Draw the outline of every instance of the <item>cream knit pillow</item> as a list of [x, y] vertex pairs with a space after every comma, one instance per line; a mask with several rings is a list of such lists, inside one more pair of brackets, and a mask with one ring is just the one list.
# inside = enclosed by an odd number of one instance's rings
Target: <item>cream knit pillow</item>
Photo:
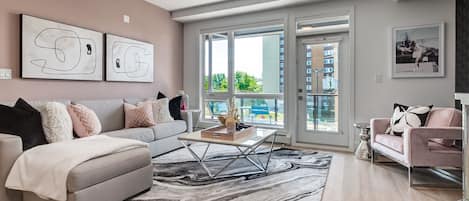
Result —
[[71, 118], [69, 114], [65, 105], [61, 103], [55, 102], [49, 102], [39, 107], [42, 119], [42, 123], [44, 131], [46, 138], [49, 143], [71, 140], [73, 139], [73, 126]]
[[151, 104], [152, 106], [153, 116], [156, 123], [161, 123], [174, 121], [174, 120], [171, 115], [169, 109], [169, 98], [161, 98], [163, 99], [144, 101], [146, 102], [140, 102], [136, 105], [140, 106], [144, 104]]

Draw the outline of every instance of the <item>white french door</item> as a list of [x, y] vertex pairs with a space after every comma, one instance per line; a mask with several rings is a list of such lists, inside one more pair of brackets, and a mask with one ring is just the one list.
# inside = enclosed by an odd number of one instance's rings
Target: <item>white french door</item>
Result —
[[302, 143], [326, 145], [339, 146], [348, 146], [350, 137], [349, 132], [348, 120], [350, 112], [351, 94], [351, 88], [349, 82], [352, 77], [349, 62], [349, 41], [347, 32], [342, 34], [331, 34], [316, 36], [301, 37], [297, 39], [298, 81], [298, 132], [296, 138], [297, 143]]

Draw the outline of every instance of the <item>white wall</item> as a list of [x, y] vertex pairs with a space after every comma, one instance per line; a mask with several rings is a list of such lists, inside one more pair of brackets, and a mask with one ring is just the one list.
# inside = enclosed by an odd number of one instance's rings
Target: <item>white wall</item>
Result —
[[[285, 20], [288, 24], [286, 36], [287, 48], [286, 58], [287, 82], [293, 90], [287, 91], [289, 122], [288, 133], [292, 134], [296, 132], [296, 96], [294, 92], [296, 88], [295, 44], [295, 18], [305, 16], [314, 16], [320, 13], [338, 13], [354, 10], [355, 31], [354, 36], [355, 49], [354, 78], [355, 85], [353, 106], [351, 105], [354, 114], [350, 114], [352, 121], [368, 121], [373, 117], [389, 117], [392, 113], [392, 105], [396, 102], [407, 104], [433, 104], [437, 106], [453, 106], [455, 62], [455, 0], [408, 0], [397, 3], [391, 0], [337, 0], [321, 3], [315, 3], [305, 6], [281, 9], [245, 15], [227, 17], [184, 24], [184, 89], [192, 97], [191, 107], [199, 107], [196, 99], [200, 98], [199, 71], [199, 37], [200, 31], [205, 29], [279, 19]], [[445, 22], [446, 46], [446, 74], [444, 78], [419, 79], [391, 79], [390, 70], [390, 27], [395, 26], [400, 26], [426, 24]], [[380, 74], [385, 77], [382, 83], [376, 83], [375, 76]]]

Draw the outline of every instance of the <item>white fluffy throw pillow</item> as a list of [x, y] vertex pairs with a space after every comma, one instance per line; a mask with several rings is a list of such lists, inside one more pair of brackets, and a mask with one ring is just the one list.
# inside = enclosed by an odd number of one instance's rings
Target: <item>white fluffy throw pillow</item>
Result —
[[174, 120], [171, 115], [169, 109], [169, 98], [161, 98], [163, 99], [154, 100], [150, 100], [145, 102], [141, 102], [136, 105], [141, 106], [142, 104], [146, 104], [150, 103], [152, 106], [153, 113], [155, 122], [157, 123], [161, 123], [174, 121]]
[[73, 139], [73, 127], [72, 120], [67, 110], [67, 108], [64, 104], [56, 102], [49, 102], [39, 108], [41, 113], [43, 127], [46, 138], [49, 143], [71, 140]]

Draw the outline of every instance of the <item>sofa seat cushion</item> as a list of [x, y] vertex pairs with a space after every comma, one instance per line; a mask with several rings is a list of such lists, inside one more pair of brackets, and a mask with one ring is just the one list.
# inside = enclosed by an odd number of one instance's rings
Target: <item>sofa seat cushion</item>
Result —
[[161, 139], [169, 137], [185, 132], [187, 128], [186, 123], [185, 121], [179, 120], [174, 120], [176, 121], [161, 123], [159, 123], [152, 127], [155, 134], [155, 138], [157, 139]]
[[375, 137], [375, 142], [387, 147], [391, 149], [400, 153], [403, 153], [403, 139], [401, 136], [397, 136], [385, 134], [377, 134]]
[[103, 182], [122, 175], [147, 166], [151, 164], [151, 158], [149, 148], [137, 148], [93, 159], [83, 163], [71, 170], [67, 178], [67, 192], [75, 192]]
[[155, 137], [152, 129], [150, 128], [131, 128], [127, 129], [124, 129], [113, 131], [103, 133], [101, 134], [106, 135], [112, 137], [124, 138], [137, 140], [148, 143], [154, 141]]

